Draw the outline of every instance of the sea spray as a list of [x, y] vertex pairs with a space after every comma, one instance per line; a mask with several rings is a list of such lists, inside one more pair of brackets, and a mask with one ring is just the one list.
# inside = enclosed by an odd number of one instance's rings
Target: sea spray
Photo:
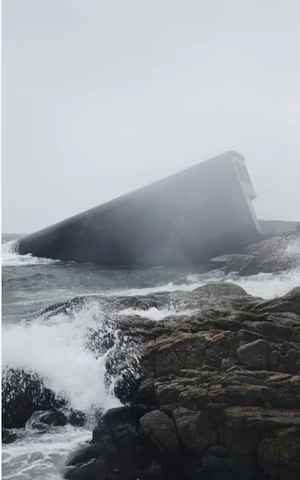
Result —
[[[129, 336], [122, 336], [117, 327], [119, 321], [134, 318], [141, 322], [153, 321], [158, 322], [170, 316], [177, 318], [195, 313], [195, 309], [176, 302], [176, 291], [183, 296], [208, 283], [219, 282], [232, 282], [244, 288], [248, 293], [264, 298], [279, 296], [300, 285], [300, 270], [296, 268], [276, 274], [264, 274], [243, 278], [232, 275], [226, 277], [221, 270], [201, 274], [195, 269], [188, 270], [164, 269], [109, 270], [94, 266], [70, 264], [26, 256], [22, 257], [15, 252], [9, 251], [10, 259], [4, 256], [3, 283], [5, 292], [4, 301], [5, 305], [3, 321], [3, 365], [38, 372], [43, 378], [44, 382], [56, 393], [63, 391], [72, 407], [92, 412], [98, 408], [107, 409], [121, 404], [114, 394], [119, 372], [115, 376], [108, 373], [107, 366], [122, 345], [129, 346], [122, 351], [135, 360], [134, 340]], [[18, 441], [3, 447], [3, 478], [13, 480], [57, 480], [61, 478], [60, 472], [68, 453], [91, 438], [91, 431], [85, 427], [78, 428], [68, 425], [64, 427], [57, 427], [49, 433], [41, 435], [33, 431], [24, 430], [24, 434]], [[87, 300], [81, 308], [63, 312], [53, 311], [47, 315], [41, 313], [45, 308], [60, 302], [64, 302], [83, 294]], [[143, 298], [148, 295], [164, 299], [162, 304], [141, 307], [135, 298]], [[92, 347], [92, 337], [97, 331], [101, 348]], [[92, 296], [96, 294], [108, 300], [94, 302]], [[128, 305], [122, 305], [116, 298], [128, 298]], [[32, 312], [30, 318], [25, 315], [27, 308], [32, 305]]]
[[104, 387], [105, 373], [105, 353], [102, 357], [98, 357], [85, 345], [88, 329], [97, 327], [95, 312], [100, 316], [99, 306], [92, 305], [77, 314], [73, 320], [66, 315], [58, 315], [46, 321], [42, 316], [29, 323], [25, 323], [4, 325], [3, 332], [3, 341], [2, 362], [4, 367], [9, 366], [13, 368], [34, 371], [43, 378], [46, 386], [52, 391], [58, 394], [63, 392], [73, 408], [87, 412], [93, 408], [107, 409], [113, 405], [119, 405], [118, 400]]
[[59, 260], [53, 260], [45, 258], [41, 258], [35, 257], [30, 254], [24, 255], [20, 255], [18, 252], [18, 248], [19, 240], [11, 240], [13, 241], [6, 242], [2, 244], [2, 267], [14, 267], [18, 266], [41, 265], [45, 265], [55, 263], [59, 263]]

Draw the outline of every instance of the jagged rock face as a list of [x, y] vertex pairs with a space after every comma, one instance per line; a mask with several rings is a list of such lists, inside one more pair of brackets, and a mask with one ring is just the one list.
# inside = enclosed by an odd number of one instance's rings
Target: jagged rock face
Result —
[[300, 289], [296, 288], [284, 297], [268, 301], [253, 299], [232, 292], [212, 307], [211, 303], [194, 315], [177, 320], [176, 324], [169, 319], [161, 322], [160, 326], [147, 324], [144, 334], [140, 325], [139, 354], [142, 377], [132, 396], [131, 404], [108, 412], [94, 431], [92, 442], [72, 458], [65, 473], [65, 478], [81, 480], [100, 478], [119, 480], [135, 479], [194, 480], [199, 479], [299, 480], [300, 473]]

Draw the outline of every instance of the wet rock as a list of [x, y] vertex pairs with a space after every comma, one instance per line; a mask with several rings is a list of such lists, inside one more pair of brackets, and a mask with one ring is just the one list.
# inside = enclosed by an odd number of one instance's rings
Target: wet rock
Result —
[[209, 297], [214, 297], [212, 298], [218, 299], [226, 297], [242, 296], [248, 296], [247, 292], [241, 287], [237, 285], [230, 283], [210, 283], [197, 288], [193, 292]]
[[5, 444], [9, 444], [15, 442], [19, 437], [17, 433], [8, 429], [2, 428], [2, 443]]
[[121, 424], [128, 424], [137, 425], [140, 419], [146, 414], [154, 410], [154, 408], [150, 406], [144, 405], [131, 405], [127, 406], [111, 409], [106, 412], [101, 419], [101, 423], [103, 423], [111, 428], [116, 427]]
[[217, 438], [217, 430], [215, 425], [210, 420], [207, 413], [199, 411], [191, 411], [185, 408], [180, 407], [173, 410], [173, 417], [180, 437], [187, 449], [193, 451], [201, 453], [205, 449], [214, 445], [215, 445]]
[[238, 358], [247, 368], [253, 369], [266, 370], [268, 366], [269, 354], [269, 346], [268, 342], [262, 339], [259, 339], [252, 342], [244, 345], [237, 349], [237, 354]]
[[103, 480], [107, 478], [107, 467], [106, 460], [102, 457], [98, 457], [89, 462], [85, 463], [81, 463], [73, 467], [67, 468], [64, 473], [64, 478], [68, 480], [99, 480], [103, 479]]
[[117, 398], [124, 404], [134, 399], [138, 391], [141, 380], [143, 374], [143, 370], [133, 355], [130, 359], [130, 352], [128, 357], [128, 363], [124, 365], [124, 369], [120, 368], [122, 366], [118, 362], [119, 358], [114, 357], [114, 360], [117, 364], [117, 368], [115, 369], [115, 373], [107, 373], [107, 385], [109, 385], [112, 378], [115, 378], [115, 375], [118, 374], [118, 378], [115, 382], [114, 389], [114, 393]]
[[241, 276], [255, 275], [261, 272], [268, 273], [274, 273], [294, 268], [300, 265], [300, 233], [298, 229], [293, 231], [269, 238], [250, 246], [245, 249], [245, 253], [236, 255], [228, 255], [224, 270], [227, 275], [230, 272], [236, 272]]
[[226, 275], [231, 272], [236, 272], [241, 275], [244, 276], [252, 275], [257, 269], [257, 260], [254, 255], [238, 254], [234, 254], [232, 255], [228, 255], [226, 260], [226, 264], [224, 270]]
[[203, 458], [203, 467], [199, 471], [200, 478], [203, 480], [243, 480], [243, 474], [239, 475], [238, 479], [236, 478], [232, 467], [232, 463], [230, 459], [226, 459], [215, 456], [210, 455]]
[[53, 304], [43, 310], [42, 314], [48, 318], [58, 315], [62, 314], [67, 315], [72, 315], [80, 311], [86, 304], [90, 300], [83, 296], [79, 296], [72, 299], [66, 302], [60, 302], [56, 304]]
[[300, 478], [300, 467], [299, 463], [300, 453], [300, 435], [299, 426], [280, 429], [275, 434], [266, 436], [261, 443], [259, 447], [259, 463], [266, 474], [271, 478], [275, 478], [279, 480], [290, 480], [296, 478]]
[[99, 442], [80, 448], [77, 452], [69, 457], [66, 464], [68, 466], [74, 466], [78, 464], [83, 464], [95, 459], [99, 457], [103, 457], [108, 461], [110, 461], [117, 457], [118, 451], [114, 445], [113, 440], [111, 436], [107, 434], [102, 436]]
[[42, 431], [42, 430], [46, 430], [50, 427], [65, 426], [68, 422], [67, 416], [61, 411], [57, 410], [52, 410], [50, 411], [38, 411], [34, 412], [26, 424], [27, 429], [34, 429]]
[[179, 443], [178, 436], [174, 425], [171, 419], [165, 414], [158, 410], [153, 411], [148, 413], [141, 418], [140, 422], [141, 428], [144, 434], [155, 446], [161, 454], [165, 454], [173, 452], [177, 450]]
[[256, 303], [253, 307], [253, 311], [258, 312], [267, 313], [271, 314], [272, 313], [290, 313], [295, 315], [300, 316], [300, 287], [296, 287], [289, 292], [284, 296], [267, 301]]
[[105, 326], [104, 324], [103, 328], [95, 329], [91, 330], [87, 336], [86, 341], [86, 347], [92, 351], [98, 356], [102, 356], [112, 348], [117, 342], [117, 337], [116, 333], [111, 331], [107, 331], [107, 329], [111, 329], [111, 326]]
[[[135, 409], [133, 405], [133, 409], [123, 407], [123, 413], [121, 409], [114, 409], [108, 412], [106, 418], [93, 430], [93, 439], [91, 443], [82, 447], [69, 457], [67, 461], [67, 467], [64, 473], [64, 478], [68, 479], [87, 480], [99, 478], [127, 480], [128, 479], [142, 478], [146, 480], [159, 480], [163, 478], [162, 467], [151, 451], [151, 445], [146, 443], [144, 437], [139, 431], [138, 423], [140, 418], [150, 409], [139, 407]], [[122, 423], [128, 421], [132, 423]], [[105, 419], [107, 423], [103, 423]]]
[[55, 394], [45, 386], [42, 380], [37, 374], [23, 370], [17, 370], [8, 368], [4, 370], [2, 378], [2, 417], [3, 427], [8, 428], [24, 428], [27, 421], [36, 410], [47, 410], [58, 409], [64, 406], [67, 402], [62, 398], [56, 398]]
[[103, 423], [99, 423], [99, 425], [93, 429], [92, 439], [92, 443], [96, 443], [100, 441], [108, 435], [110, 434], [111, 430], [107, 425]]
[[[220, 424], [220, 439], [226, 446], [235, 467], [254, 473], [260, 471], [263, 478], [267, 477], [272, 479], [283, 478], [288, 478], [290, 477], [278, 477], [278, 471], [274, 469], [274, 473], [269, 476], [269, 472], [271, 473], [271, 464], [275, 467], [278, 460], [276, 455], [269, 459], [270, 463], [268, 472], [266, 467], [267, 463], [263, 463], [264, 454], [269, 450], [265, 450], [270, 438], [276, 438], [279, 433], [286, 429], [295, 428], [295, 441], [299, 440], [299, 432], [298, 427], [299, 417], [299, 413], [291, 412], [283, 412], [282, 410], [270, 409], [266, 409], [255, 407], [234, 407], [225, 409], [225, 414]], [[297, 479], [296, 471], [299, 466], [298, 459], [295, 469], [291, 464], [293, 475], [289, 478]], [[285, 448], [288, 448], [289, 440], [286, 443], [283, 436], [283, 443], [285, 443]]]
[[69, 422], [72, 426], [76, 426], [79, 427], [84, 426], [87, 420], [87, 418], [85, 414], [84, 413], [77, 410], [75, 410], [71, 409], [68, 416], [68, 424]]
[[[78, 479], [90, 480], [93, 476], [87, 472], [99, 460], [98, 478], [120, 480], [143, 479], [192, 480], [204, 479], [227, 480], [298, 480], [300, 464], [300, 305], [299, 288], [280, 298], [266, 300], [252, 298], [234, 286], [219, 284], [199, 288], [197, 292], [185, 293], [185, 303], [199, 308], [193, 315], [166, 319], [158, 323], [128, 318], [120, 328], [135, 339], [140, 378], [131, 391], [130, 405], [106, 412], [93, 433], [93, 440], [68, 468], [72, 468]], [[105, 458], [105, 466], [101, 463], [100, 458]], [[119, 372], [114, 364], [112, 371]], [[120, 365], [125, 365], [125, 356]]]
[[[129, 477], [130, 479], [135, 480], [135, 478], [139, 478], [139, 480], [163, 480], [166, 478], [163, 473], [162, 467], [156, 460], [152, 460], [149, 464], [145, 469], [141, 469], [135, 472], [135, 476]], [[176, 478], [173, 479], [176, 480]]]

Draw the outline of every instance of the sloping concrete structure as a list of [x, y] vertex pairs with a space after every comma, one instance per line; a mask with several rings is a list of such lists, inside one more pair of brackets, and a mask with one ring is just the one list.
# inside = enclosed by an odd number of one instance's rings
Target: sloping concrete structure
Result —
[[106, 265], [129, 265], [198, 264], [219, 255], [236, 251], [259, 238], [261, 229], [251, 204], [256, 195], [243, 158], [240, 154], [230, 151], [163, 179], [23, 238], [19, 242], [19, 253], [68, 261], [89, 262]]

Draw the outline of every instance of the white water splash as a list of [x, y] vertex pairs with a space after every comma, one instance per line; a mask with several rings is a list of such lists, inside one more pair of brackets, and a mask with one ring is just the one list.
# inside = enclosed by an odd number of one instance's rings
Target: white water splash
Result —
[[2, 255], [1, 253], [2, 261], [2, 266], [5, 267], [32, 266], [30, 265], [45, 265], [53, 263], [57, 263], [60, 261], [43, 258], [34, 257], [30, 254], [24, 255], [20, 255], [18, 252], [18, 240], [14, 240], [12, 241], [6, 242], [2, 244]]
[[47, 321], [42, 317], [29, 323], [9, 324], [3, 326], [3, 334], [2, 365], [18, 369], [33, 370], [43, 378], [46, 386], [57, 394], [64, 392], [73, 408], [88, 412], [95, 408], [100, 408], [106, 410], [114, 406], [119, 406], [120, 402], [105, 388], [104, 380], [105, 372], [105, 363], [106, 355], [96, 358], [92, 351], [87, 347], [85, 342], [88, 328], [99, 327], [99, 323], [96, 319], [102, 316], [98, 306], [91, 306], [74, 315], [73, 320], [64, 314], [53, 317]]
[[135, 288], [129, 289], [112, 291], [107, 294], [109, 296], [114, 296], [114, 295], [131, 297], [132, 296], [142, 296], [163, 292], [169, 293], [179, 291], [188, 292], [192, 291], [200, 285], [200, 284], [196, 279], [194, 283], [173, 284], [175, 283], [171, 282], [166, 284], [158, 286], [138, 289], [139, 288]]
[[265, 299], [269, 299], [285, 295], [294, 288], [300, 286], [300, 268], [277, 274], [267, 274], [261, 273], [254, 276], [233, 278], [229, 278], [226, 282], [231, 282], [242, 287], [248, 293], [254, 296], [260, 297]]
[[270, 299], [275, 297], [284, 295], [294, 288], [300, 285], [300, 268], [299, 268], [276, 274], [270, 273], [260, 273], [260, 274], [247, 277], [238, 277], [237, 275], [219, 276], [217, 278], [213, 278], [208, 281], [203, 281], [200, 275], [190, 275], [186, 278], [191, 283], [192, 289], [209, 283], [218, 282], [233, 283], [243, 288], [248, 294], [266, 299]]
[[[46, 384], [57, 393], [63, 390], [67, 395], [73, 407], [87, 412], [95, 407], [105, 409], [119, 405], [119, 401], [104, 387], [105, 363], [105, 356], [97, 358], [86, 346], [85, 340], [88, 327], [99, 327], [104, 316], [99, 306], [92, 305], [71, 317], [61, 314], [46, 320], [41, 317], [29, 323], [3, 325], [3, 366], [7, 365], [18, 368], [27, 368], [35, 371], [42, 376]], [[3, 448], [3, 480], [57, 480], [61, 479], [60, 469], [64, 464], [69, 452], [74, 451], [77, 445], [91, 439], [91, 433], [86, 430], [69, 426], [56, 429], [54, 433], [42, 435], [33, 434]], [[225, 276], [220, 270], [203, 275], [189, 275], [181, 284], [169, 283], [148, 288], [107, 291], [105, 295], [123, 295], [128, 296], [145, 295], [153, 293], [182, 291], [187, 292], [211, 282], [232, 282], [242, 287], [249, 293], [266, 299], [285, 294], [293, 288], [300, 285], [300, 268], [279, 274], [261, 274], [251, 277]], [[163, 309], [151, 308], [145, 311], [139, 309], [129, 308], [118, 313], [124, 315], [137, 315], [144, 318], [160, 321], [170, 315], [188, 315], [194, 313], [188, 310], [182, 311], [177, 305]], [[26, 259], [33, 264], [43, 263], [43, 259], [35, 259], [31, 258]], [[20, 260], [14, 252], [16, 265], [20, 265], [24, 257]], [[44, 263], [52, 263], [47, 259]]]
[[29, 480], [61, 480], [61, 476], [59, 472], [64, 465], [68, 454], [72, 452], [85, 442], [90, 440], [92, 434], [89, 430], [76, 428], [69, 426], [57, 428], [55, 432], [41, 435], [27, 435], [17, 443], [2, 446], [2, 478], [6, 480], [10, 479]]
[[195, 311], [190, 309], [188, 310], [179, 311], [174, 308], [164, 309], [157, 309], [156, 307], [152, 307], [147, 310], [136, 309], [132, 308], [125, 309], [119, 312], [119, 315], [127, 316], [136, 315], [143, 318], [156, 321], [160, 321], [170, 316], [175, 317], [189, 316], [195, 313]]

